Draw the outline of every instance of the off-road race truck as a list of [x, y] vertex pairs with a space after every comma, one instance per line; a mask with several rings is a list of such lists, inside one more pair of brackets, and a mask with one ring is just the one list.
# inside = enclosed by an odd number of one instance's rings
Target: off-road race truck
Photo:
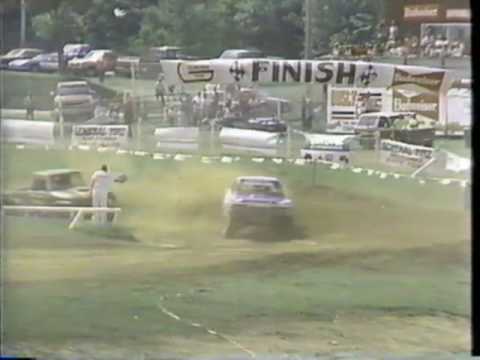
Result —
[[227, 225], [224, 234], [225, 238], [233, 238], [243, 227], [252, 225], [259, 226], [267, 226], [276, 231], [290, 230], [293, 226], [293, 201], [284, 195], [284, 188], [279, 179], [273, 177], [251, 176], [243, 176], [237, 178], [232, 185], [227, 191], [224, 198], [224, 214], [227, 218]]

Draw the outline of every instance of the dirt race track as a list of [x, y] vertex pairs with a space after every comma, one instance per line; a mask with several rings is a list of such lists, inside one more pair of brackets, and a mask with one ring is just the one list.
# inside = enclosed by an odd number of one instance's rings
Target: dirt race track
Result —
[[[309, 186], [310, 177], [298, 167], [273, 169], [251, 164], [215, 167], [204, 165], [158, 163], [99, 154], [20, 151], [11, 150], [7, 186], [22, 185], [32, 171], [42, 168], [71, 166], [90, 173], [101, 160], [129, 173], [129, 182], [117, 189], [124, 211], [120, 227], [109, 229], [98, 229], [85, 225], [77, 231], [68, 232], [65, 221], [39, 218], [7, 217], [5, 227], [5, 347], [10, 351], [43, 359], [198, 358], [306, 358], [340, 354], [353, 359], [414, 359], [413, 355], [429, 354], [436, 359], [443, 359], [438, 353], [457, 359], [469, 350], [470, 332], [470, 232], [462, 189], [445, 186], [400, 185], [375, 179], [319, 171], [317, 187]], [[287, 182], [289, 192], [297, 205], [296, 216], [307, 236], [302, 239], [275, 240], [262, 238], [226, 240], [220, 237], [222, 223], [219, 213], [223, 190], [235, 176], [246, 173], [280, 176]]]

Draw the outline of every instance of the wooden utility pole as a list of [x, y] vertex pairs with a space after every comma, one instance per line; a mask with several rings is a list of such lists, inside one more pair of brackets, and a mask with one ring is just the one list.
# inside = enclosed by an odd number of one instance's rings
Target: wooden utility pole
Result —
[[304, 29], [305, 35], [304, 54], [304, 58], [307, 59], [311, 59], [312, 55], [312, 10], [311, 1], [313, 0], [305, 0], [305, 24]]
[[20, 34], [20, 47], [25, 47], [26, 43], [26, 0], [21, 0], [21, 15]]

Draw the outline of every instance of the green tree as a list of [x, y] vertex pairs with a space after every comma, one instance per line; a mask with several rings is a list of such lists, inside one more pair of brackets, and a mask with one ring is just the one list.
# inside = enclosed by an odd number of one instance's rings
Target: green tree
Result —
[[147, 7], [143, 12], [144, 14], [140, 30], [137, 39], [134, 40], [132, 46], [136, 49], [145, 48], [151, 46], [162, 46], [164, 45], [185, 47], [190, 53], [201, 55], [210, 55], [218, 50], [220, 37], [219, 32], [217, 7], [209, 4], [203, 1], [179, 0], [161, 0], [154, 6]]
[[51, 41], [55, 44], [59, 57], [60, 69], [64, 71], [63, 50], [63, 46], [68, 42], [77, 42], [83, 40], [84, 36], [84, 27], [82, 22], [82, 18], [74, 9], [68, 1], [56, 1], [51, 10], [40, 14], [33, 17], [32, 22], [32, 27], [37, 35], [41, 38]]
[[303, 4], [303, 0], [244, 0], [238, 4], [238, 11], [234, 18], [236, 24], [236, 28], [241, 30], [240, 45], [256, 47], [263, 50], [269, 54], [290, 57], [297, 57], [303, 46], [303, 21], [301, 16]]
[[[87, 41], [97, 48], [109, 48], [124, 52], [128, 48], [128, 44], [132, 42], [137, 35], [143, 22], [144, 10], [147, 6], [155, 2], [151, 0], [91, 0], [91, 3], [84, 15], [84, 20], [87, 37]], [[121, 16], [115, 13], [120, 9]]]
[[374, 39], [375, 35], [375, 27], [383, 15], [383, 0], [315, 0], [313, 6], [313, 30], [314, 48], [320, 53], [326, 52], [335, 41], [346, 44], [364, 44]]

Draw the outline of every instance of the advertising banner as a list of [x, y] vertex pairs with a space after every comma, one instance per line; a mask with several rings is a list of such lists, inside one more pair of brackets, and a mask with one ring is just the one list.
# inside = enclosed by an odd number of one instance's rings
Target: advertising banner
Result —
[[108, 146], [116, 146], [125, 145], [128, 141], [128, 125], [74, 125], [72, 131], [72, 145], [76, 146], [81, 145]]
[[51, 122], [41, 121], [13, 120], [3, 119], [1, 121], [1, 129], [2, 141], [9, 143], [25, 144], [44, 145], [53, 145], [55, 141], [54, 133], [55, 127], [55, 123]]
[[436, 19], [439, 15], [439, 6], [436, 4], [421, 4], [417, 5], [409, 5], [404, 7], [404, 20], [423, 19]]
[[394, 73], [392, 85], [393, 93], [393, 111], [398, 112], [416, 112], [420, 119], [423, 117], [428, 120], [439, 121], [444, 121], [445, 114], [440, 112], [441, 90], [446, 78], [444, 71], [433, 70], [421, 71], [396, 67]]
[[315, 134], [304, 134], [308, 143], [301, 151], [302, 158], [316, 160], [321, 160], [335, 162], [349, 162], [350, 160], [351, 151], [360, 149], [360, 145], [358, 139], [358, 137], [349, 135], [337, 135]]
[[429, 161], [434, 155], [434, 149], [432, 148], [408, 144], [390, 140], [381, 140], [380, 147], [380, 157], [383, 162], [398, 165], [404, 165], [417, 168]]
[[[392, 87], [395, 68], [404, 70], [410, 73], [417, 71], [421, 73], [432, 73], [433, 69], [408, 66], [396, 66], [389, 64], [367, 62], [343, 61], [287, 60], [261, 59], [213, 59], [209, 60], [189, 61], [167, 60], [161, 61], [165, 76], [164, 83], [171, 85], [181, 85], [199, 83], [235, 84], [270, 83], [303, 83], [324, 84], [336, 86], [363, 87]], [[446, 73], [442, 69], [437, 72]]]

